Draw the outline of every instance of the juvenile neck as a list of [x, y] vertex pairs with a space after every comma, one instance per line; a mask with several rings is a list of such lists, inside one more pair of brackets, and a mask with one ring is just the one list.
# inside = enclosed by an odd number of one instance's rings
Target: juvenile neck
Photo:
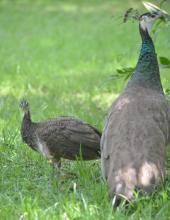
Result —
[[31, 123], [31, 118], [30, 111], [29, 110], [25, 112], [24, 115], [23, 120]]
[[138, 61], [135, 71], [131, 78], [131, 79], [128, 84], [127, 87], [138, 85], [146, 88], [150, 88], [156, 90], [157, 90], [163, 93], [163, 90], [160, 78], [159, 68], [157, 58], [157, 56], [155, 52], [155, 48], [152, 40], [147, 30], [143, 30], [140, 24], [139, 25], [139, 29], [142, 41], [142, 45]]
[[30, 113], [28, 110], [26, 113], [25, 111], [23, 118], [21, 127], [21, 131], [22, 137], [24, 141], [27, 142], [26, 139], [27, 141], [27, 138], [29, 135], [31, 128], [31, 122], [32, 124], [31, 119]]
[[25, 112], [22, 123], [21, 128], [21, 132], [22, 140], [26, 143], [34, 150], [36, 150], [36, 145], [34, 141], [35, 141], [34, 138], [35, 131], [34, 133], [35, 125], [36, 124], [31, 121], [31, 116], [29, 111], [28, 111], [26, 112]]

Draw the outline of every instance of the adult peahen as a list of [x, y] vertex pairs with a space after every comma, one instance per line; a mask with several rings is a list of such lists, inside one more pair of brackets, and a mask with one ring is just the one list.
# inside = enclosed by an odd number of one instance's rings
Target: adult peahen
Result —
[[52, 119], [42, 122], [37, 122], [39, 123], [32, 122], [28, 102], [24, 100], [20, 102], [20, 107], [24, 113], [24, 115], [21, 128], [21, 132], [22, 140], [29, 145], [32, 149], [37, 151], [43, 154], [47, 159], [51, 160], [54, 166], [61, 167], [61, 158], [64, 158], [72, 160], [76, 160], [77, 157], [82, 157], [83, 160], [89, 160], [96, 159], [100, 158], [100, 141], [101, 133], [95, 128], [89, 124], [82, 121], [78, 119], [71, 117], [60, 117]]
[[119, 203], [122, 197], [128, 200], [132, 200], [135, 188], [145, 192], [150, 192], [164, 179], [165, 173], [165, 156], [166, 146], [169, 141], [170, 122], [169, 107], [164, 95], [162, 87], [157, 59], [153, 42], [150, 35], [150, 29], [156, 19], [163, 17], [163, 13], [161, 11], [153, 9], [153, 13], [146, 13], [140, 16], [139, 21], [139, 29], [142, 40], [142, 45], [137, 65], [135, 71], [123, 92], [113, 104], [108, 115], [101, 139], [101, 154], [102, 172], [108, 184], [110, 198], [115, 200], [115, 206]]

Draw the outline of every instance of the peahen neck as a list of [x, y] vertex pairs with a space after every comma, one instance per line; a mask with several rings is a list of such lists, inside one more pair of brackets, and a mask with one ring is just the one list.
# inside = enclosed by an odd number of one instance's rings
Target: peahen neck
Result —
[[140, 24], [139, 23], [140, 36], [141, 34], [142, 41], [142, 45], [138, 61], [135, 71], [132, 76], [127, 86], [127, 88], [138, 85], [143, 87], [148, 88], [159, 91], [159, 92], [163, 93], [163, 90], [160, 78], [159, 68], [157, 58], [157, 56], [155, 52], [155, 48], [152, 40], [147, 30], [143, 30]]

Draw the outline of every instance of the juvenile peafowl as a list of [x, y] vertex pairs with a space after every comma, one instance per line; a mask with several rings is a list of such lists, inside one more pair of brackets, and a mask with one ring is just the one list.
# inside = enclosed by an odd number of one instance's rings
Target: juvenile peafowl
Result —
[[108, 184], [110, 198], [114, 200], [116, 207], [122, 198], [129, 200], [133, 199], [133, 192], [137, 189], [144, 192], [152, 192], [155, 187], [164, 179], [165, 173], [165, 155], [166, 147], [169, 141], [170, 122], [169, 105], [165, 98], [161, 83], [159, 69], [157, 59], [153, 42], [150, 35], [150, 29], [155, 20], [163, 17], [163, 14], [159, 11], [154, 9], [153, 13], [146, 13], [140, 16], [139, 21], [139, 29], [142, 40], [142, 45], [137, 65], [135, 71], [123, 92], [112, 105], [106, 121], [101, 140], [101, 153], [102, 173]]
[[71, 117], [67, 117], [65, 116], [56, 118], [41, 122], [36, 123], [31, 121], [31, 116], [28, 101], [24, 100], [20, 102], [20, 107], [24, 113], [24, 116], [22, 121], [21, 132], [22, 140], [27, 144], [34, 150], [39, 152], [44, 155], [47, 159], [51, 160], [54, 166], [59, 167], [61, 166], [61, 158], [64, 158], [72, 160], [76, 160], [77, 157], [82, 157], [83, 160], [91, 160], [100, 158], [100, 143], [101, 133], [95, 128], [89, 124], [82, 121], [78, 119]]

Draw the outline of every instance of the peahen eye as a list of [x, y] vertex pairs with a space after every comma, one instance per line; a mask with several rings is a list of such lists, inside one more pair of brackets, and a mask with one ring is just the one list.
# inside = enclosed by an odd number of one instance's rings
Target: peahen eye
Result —
[[145, 60], [150, 60], [150, 55], [148, 54], [145, 55]]

